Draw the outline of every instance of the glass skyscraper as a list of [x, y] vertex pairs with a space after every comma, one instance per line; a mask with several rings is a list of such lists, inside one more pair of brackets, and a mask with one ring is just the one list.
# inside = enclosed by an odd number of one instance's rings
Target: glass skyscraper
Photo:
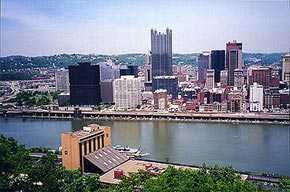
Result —
[[166, 33], [156, 32], [158, 31], [152, 29], [151, 32], [151, 42], [152, 72], [152, 76], [171, 76], [172, 74], [172, 30], [171, 30], [167, 28]]

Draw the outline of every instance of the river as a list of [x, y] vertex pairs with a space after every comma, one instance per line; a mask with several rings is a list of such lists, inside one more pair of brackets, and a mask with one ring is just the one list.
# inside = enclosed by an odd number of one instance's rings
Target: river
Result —
[[149, 158], [157, 160], [188, 164], [200, 165], [204, 163], [212, 165], [216, 164], [223, 165], [229, 165], [239, 170], [246, 171], [271, 172], [277, 173], [285, 175], [290, 175], [290, 129], [289, 125], [253, 124], [247, 124], [243, 123], [237, 124], [227, 123], [195, 122], [144, 121], [104, 121], [64, 120], [32, 119], [10, 118], [6, 119], [0, 118], [0, 134], [15, 138], [19, 143], [24, 144], [28, 147], [37, 146], [56, 148], [60, 147], [60, 133], [78, 129], [84, 125], [94, 122], [112, 127], [112, 140], [113, 144], [121, 144], [136, 148], [140, 145], [145, 152], [151, 153]]

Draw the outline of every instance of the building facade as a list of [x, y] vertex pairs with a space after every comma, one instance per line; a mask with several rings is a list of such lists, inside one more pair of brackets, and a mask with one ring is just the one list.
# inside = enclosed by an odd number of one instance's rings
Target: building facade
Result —
[[290, 53], [286, 54], [284, 57], [283, 55], [282, 71], [282, 80], [288, 82], [290, 85]]
[[101, 99], [102, 103], [106, 103], [110, 104], [113, 103], [113, 80], [105, 80], [100, 82], [101, 90]]
[[205, 52], [201, 53], [198, 57], [198, 81], [202, 83], [204, 83], [206, 81], [206, 77], [207, 69], [209, 69], [210, 60], [210, 56], [209, 52]]
[[213, 50], [211, 51], [210, 60], [210, 68], [213, 69], [214, 69], [215, 73], [214, 77], [215, 77], [214, 81], [216, 82], [214, 83], [220, 82], [220, 72], [225, 69], [225, 50]]
[[250, 67], [248, 70], [248, 85], [253, 85], [254, 82], [256, 82], [261, 85], [265, 88], [266, 88], [270, 87], [272, 78], [272, 69], [268, 67]]
[[138, 77], [138, 66], [136, 65], [127, 65], [129, 66], [125, 65], [121, 65], [120, 68], [120, 76], [124, 76], [129, 75], [136, 77]]
[[227, 84], [228, 80], [228, 71], [226, 70], [222, 70], [220, 73], [220, 79], [221, 87], [226, 87], [228, 83]]
[[69, 71], [70, 93], [70, 101], [71, 105], [79, 105], [77, 106], [86, 105], [95, 105], [101, 102], [100, 78], [100, 70], [99, 65], [91, 65], [90, 63], [86, 62], [84, 63], [80, 63], [77, 65], [69, 66]]
[[167, 94], [167, 90], [163, 89], [158, 89], [160, 90], [156, 90], [153, 94], [154, 104], [154, 109], [165, 110], [168, 108], [168, 101]]
[[177, 98], [178, 94], [178, 78], [175, 76], [155, 76], [157, 77], [153, 77], [153, 81], [152, 86], [153, 91], [155, 91], [159, 89], [163, 89], [167, 90], [167, 93], [172, 96], [173, 99]]
[[141, 99], [142, 101], [141, 92], [144, 88], [144, 84], [142, 87], [143, 82], [141, 78], [136, 78], [133, 76], [121, 76], [121, 78], [119, 79], [115, 79], [113, 83], [113, 98], [115, 105], [116, 109], [124, 109], [124, 110], [137, 108], [136, 107], [141, 104]]
[[241, 89], [243, 87], [245, 79], [244, 76], [243, 70], [241, 69], [235, 69], [234, 72], [234, 86], [238, 88], [239, 89]]
[[234, 42], [228, 42], [226, 45], [226, 65], [225, 67], [228, 71], [228, 85], [234, 86], [234, 70], [237, 69], [242, 69], [243, 65], [242, 52], [242, 43], [238, 43], [237, 41], [232, 41]]
[[172, 75], [172, 30], [171, 30], [167, 28], [165, 33], [158, 32], [155, 30], [151, 29], [151, 54], [152, 76], [168, 76]]
[[250, 86], [250, 94], [249, 99], [250, 111], [261, 111], [263, 110], [264, 92], [263, 86], [258, 84], [259, 83], [254, 82], [253, 85]]
[[73, 132], [66, 132], [61, 134], [62, 159], [63, 166], [67, 169], [79, 169], [83, 170], [84, 156], [97, 150], [107, 146], [111, 146], [111, 127], [100, 126], [96, 124], [92, 124], [87, 127], [82, 127], [84, 129]]
[[60, 69], [61, 70], [57, 70], [55, 73], [56, 90], [61, 92], [68, 93], [69, 93], [69, 71], [65, 69]]
[[215, 86], [215, 70], [211, 69], [209, 69], [207, 70], [206, 79], [206, 88], [211, 89], [213, 89]]

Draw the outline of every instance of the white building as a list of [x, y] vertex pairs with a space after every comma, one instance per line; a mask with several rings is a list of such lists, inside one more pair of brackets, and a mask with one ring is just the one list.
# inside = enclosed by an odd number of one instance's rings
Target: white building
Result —
[[65, 93], [69, 93], [69, 71], [65, 69], [60, 69], [55, 72], [56, 89], [58, 91], [60, 91]]
[[255, 81], [250, 87], [250, 94], [249, 101], [250, 107], [250, 111], [262, 111], [263, 109], [263, 96], [264, 98], [263, 90], [263, 86], [258, 84]]
[[134, 78], [134, 76], [121, 76], [121, 78], [119, 79], [115, 79], [113, 83], [113, 98], [115, 105], [116, 109], [133, 109], [137, 107], [139, 105], [141, 105], [141, 92], [143, 89], [144, 85], [141, 85], [144, 83], [142, 78]]

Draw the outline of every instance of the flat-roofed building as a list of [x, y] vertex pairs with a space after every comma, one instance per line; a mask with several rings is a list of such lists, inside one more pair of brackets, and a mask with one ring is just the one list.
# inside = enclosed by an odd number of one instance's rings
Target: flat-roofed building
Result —
[[66, 169], [81, 169], [82, 171], [83, 165], [83, 160], [84, 156], [97, 150], [107, 146], [111, 145], [111, 127], [101, 126], [96, 124], [92, 124], [80, 130], [73, 132], [66, 132], [61, 134], [62, 157], [62, 161], [63, 165]]
[[154, 108], [157, 109], [164, 110], [168, 108], [167, 90], [163, 89], [159, 89], [155, 91], [153, 95], [154, 99]]

